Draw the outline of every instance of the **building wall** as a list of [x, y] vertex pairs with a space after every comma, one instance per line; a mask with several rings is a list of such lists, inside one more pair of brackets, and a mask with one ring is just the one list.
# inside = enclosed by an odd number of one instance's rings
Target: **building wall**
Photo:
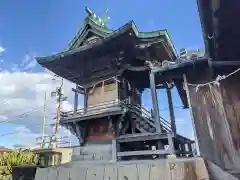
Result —
[[106, 117], [106, 119], [100, 119], [93, 121], [91, 121], [91, 125], [89, 127], [87, 139], [88, 143], [90, 140], [91, 142], [100, 141], [110, 140], [114, 138], [113, 128], [109, 125], [109, 121]]
[[240, 170], [240, 86], [237, 79], [237, 76], [221, 81], [220, 86], [215, 85], [200, 87], [196, 93], [196, 88], [192, 86], [189, 86], [193, 114], [196, 131], [199, 140], [200, 152], [203, 157], [208, 159], [217, 164], [224, 169], [236, 170], [236, 169]]
[[112, 101], [116, 101], [114, 100], [118, 99], [118, 87], [116, 82], [112, 82], [114, 83], [107, 84], [92, 88], [89, 89], [88, 94], [88, 98], [87, 102], [88, 106], [98, 105], [99, 104], [108, 102]]
[[62, 154], [61, 161], [62, 164], [66, 163], [71, 162], [72, 158], [72, 150], [73, 152], [72, 148], [59, 148], [59, 152], [63, 153]]

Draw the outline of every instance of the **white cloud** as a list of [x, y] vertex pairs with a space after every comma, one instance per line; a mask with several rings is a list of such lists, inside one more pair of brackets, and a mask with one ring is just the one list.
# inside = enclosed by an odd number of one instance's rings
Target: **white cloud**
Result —
[[0, 122], [6, 121], [8, 118], [9, 117], [3, 116], [5, 115], [0, 115]]
[[10, 68], [11, 72], [28, 72], [36, 67], [37, 63], [35, 59], [35, 55], [33, 54], [26, 54], [22, 60], [21, 63], [17, 64], [13, 64], [11, 70]]
[[11, 69], [12, 72], [20, 72], [20, 66], [19, 68], [18, 64], [13, 64], [12, 68]]
[[21, 125], [23, 126], [19, 126], [15, 128], [15, 132], [18, 134], [26, 133], [30, 133], [32, 131], [30, 129], [25, 126]]
[[25, 57], [22, 62], [21, 65], [23, 69], [24, 70], [28, 70], [34, 68], [37, 64], [36, 59], [35, 61], [35, 56], [33, 55], [26, 54]]
[[5, 48], [1, 46], [0, 47], [0, 53], [1, 55], [4, 51], [5, 53]]
[[[47, 94], [47, 116], [46, 129], [46, 133], [52, 133], [52, 128], [47, 125], [52, 124], [56, 121], [52, 118], [56, 116], [56, 98], [51, 98], [50, 93], [55, 90], [59, 83], [58, 81], [52, 81], [52, 75], [46, 72], [38, 73], [14, 72], [0, 72], [0, 84], [1, 82], [0, 91], [0, 108], [0, 123], [7, 120], [9, 124], [10, 123], [19, 127], [16, 130], [21, 132], [21, 134], [29, 134], [36, 136], [40, 136], [43, 117], [43, 111], [44, 97], [45, 91]], [[72, 110], [72, 103], [73, 95], [71, 90], [75, 85], [64, 80], [64, 95], [68, 97], [68, 100], [64, 102], [62, 107], [64, 111]]]

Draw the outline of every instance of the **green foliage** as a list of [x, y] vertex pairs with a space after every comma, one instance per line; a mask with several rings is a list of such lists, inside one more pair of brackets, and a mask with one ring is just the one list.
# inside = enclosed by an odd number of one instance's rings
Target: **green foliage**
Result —
[[38, 155], [35, 154], [30, 151], [16, 151], [14, 152], [9, 152], [0, 154], [0, 180], [11, 175], [12, 171], [12, 167], [14, 166], [27, 165], [33, 165], [37, 164], [38, 159]]

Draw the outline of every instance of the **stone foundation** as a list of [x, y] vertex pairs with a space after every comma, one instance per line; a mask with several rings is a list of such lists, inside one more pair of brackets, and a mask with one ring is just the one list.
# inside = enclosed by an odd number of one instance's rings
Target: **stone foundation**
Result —
[[101, 179], [106, 180], [166, 180], [200, 180], [209, 179], [208, 172], [204, 160], [201, 158], [194, 158], [182, 159], [172, 158], [170, 159], [166, 159], [146, 161], [130, 161], [114, 163], [107, 162], [109, 163], [100, 162], [96, 163], [90, 162], [73, 162], [65, 164], [60, 167], [56, 168], [50, 168], [38, 169], [36, 175], [35, 179], [38, 180], [64, 180], [68, 179], [75, 180], [97, 180]]

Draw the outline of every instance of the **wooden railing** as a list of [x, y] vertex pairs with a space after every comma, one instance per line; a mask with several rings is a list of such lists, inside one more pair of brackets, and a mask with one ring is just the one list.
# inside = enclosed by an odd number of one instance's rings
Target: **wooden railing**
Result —
[[[127, 100], [123, 101], [109, 101], [95, 105], [89, 106], [85, 109], [86, 108], [77, 109], [77, 111], [76, 112], [72, 111], [65, 112], [61, 112], [61, 117], [64, 122], [65, 117], [66, 118], [70, 118], [73, 117], [77, 115], [92, 114], [97, 113], [114, 110], [114, 108], [127, 109], [142, 116], [144, 120], [144, 121], [154, 127], [155, 127], [155, 122], [150, 111], [141, 106], [132, 104], [129, 104]], [[161, 117], [160, 118], [160, 122], [163, 129], [167, 131], [172, 131], [171, 129], [171, 125], [168, 121]]]
[[118, 107], [122, 107], [122, 102], [116, 101], [109, 101], [95, 105], [88, 106], [87, 108], [83, 108], [77, 109], [77, 111], [76, 112], [72, 111], [65, 112], [61, 112], [61, 116], [63, 119], [64, 121], [64, 118], [72, 117], [72, 116], [76, 115], [93, 114], [91, 113], [103, 112], [107, 110], [109, 110], [116, 107], [116, 108]]

